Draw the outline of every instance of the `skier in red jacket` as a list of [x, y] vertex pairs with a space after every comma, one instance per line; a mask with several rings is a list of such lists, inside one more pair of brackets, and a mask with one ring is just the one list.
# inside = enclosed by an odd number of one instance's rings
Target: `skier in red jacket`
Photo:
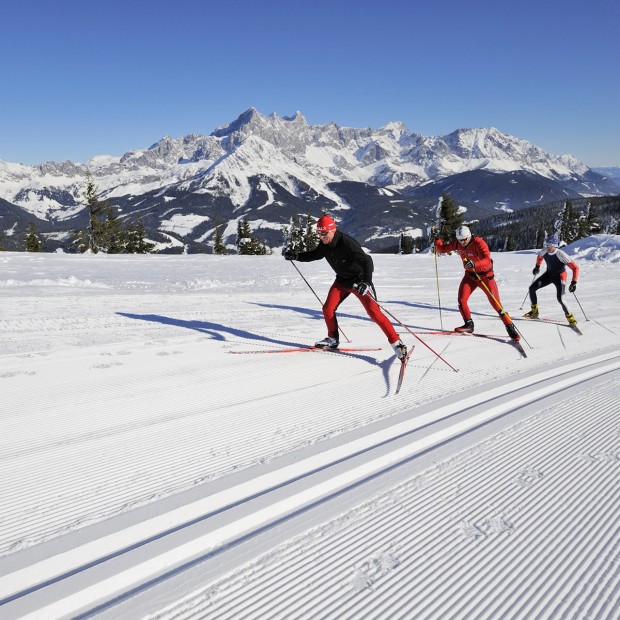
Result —
[[464, 320], [464, 324], [453, 331], [471, 333], [475, 330], [468, 303], [469, 298], [473, 291], [480, 286], [485, 293], [491, 305], [498, 313], [506, 328], [508, 334], [513, 340], [518, 341], [520, 337], [509, 315], [504, 311], [500, 300], [498, 288], [494, 278], [493, 263], [487, 243], [482, 238], [472, 235], [470, 229], [466, 226], [460, 226], [455, 232], [457, 239], [445, 244], [437, 235], [435, 230], [430, 233], [434, 238], [434, 249], [439, 253], [457, 252], [463, 261], [465, 273], [458, 290], [458, 301], [459, 309]]

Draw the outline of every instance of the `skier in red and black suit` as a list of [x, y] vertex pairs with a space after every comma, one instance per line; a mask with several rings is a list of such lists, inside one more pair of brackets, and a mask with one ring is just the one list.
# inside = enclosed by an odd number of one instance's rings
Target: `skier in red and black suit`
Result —
[[487, 243], [480, 237], [473, 236], [467, 226], [461, 226], [455, 232], [457, 239], [446, 244], [434, 233], [435, 239], [434, 246], [437, 253], [444, 253], [457, 252], [463, 261], [465, 273], [458, 290], [458, 301], [459, 309], [464, 320], [464, 325], [456, 328], [454, 331], [472, 333], [474, 329], [474, 324], [468, 304], [468, 300], [473, 291], [480, 286], [485, 293], [491, 305], [498, 313], [509, 335], [513, 340], [518, 341], [520, 337], [510, 317], [502, 308], [497, 285], [494, 278], [493, 263]]
[[557, 301], [561, 306], [570, 325], [574, 325], [578, 323], [562, 299], [565, 292], [567, 276], [566, 265], [572, 270], [572, 280], [569, 286], [569, 292], [575, 292], [579, 273], [579, 267], [566, 252], [559, 249], [559, 238], [557, 234], [553, 234], [545, 240], [545, 248], [538, 253], [535, 266], [532, 273], [535, 277], [539, 272], [543, 259], [546, 265], [546, 271], [529, 286], [529, 293], [531, 304], [531, 310], [523, 316], [530, 318], [539, 318], [539, 309], [537, 303], [537, 290], [552, 284], [556, 286]]
[[360, 301], [371, 319], [381, 328], [400, 360], [407, 356], [407, 348], [399, 337], [391, 323], [382, 312], [371, 293], [374, 289], [372, 278], [374, 266], [371, 256], [365, 253], [361, 246], [354, 238], [337, 230], [336, 222], [329, 215], [322, 215], [317, 222], [317, 232], [322, 242], [314, 250], [298, 253], [290, 249], [284, 250], [283, 255], [286, 260], [296, 260], [302, 262], [309, 262], [325, 258], [336, 273], [336, 278], [330, 288], [322, 309], [328, 332], [327, 337], [317, 342], [315, 346], [323, 348], [339, 348], [339, 338], [336, 311], [339, 306], [350, 294], [354, 294]]

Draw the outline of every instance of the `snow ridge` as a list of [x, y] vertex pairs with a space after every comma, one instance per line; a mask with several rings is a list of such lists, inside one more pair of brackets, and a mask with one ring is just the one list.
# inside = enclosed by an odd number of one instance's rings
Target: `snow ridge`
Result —
[[0, 197], [27, 210], [41, 219], [60, 220], [72, 217], [79, 211], [86, 172], [90, 170], [103, 196], [109, 198], [137, 195], [192, 182], [192, 191], [219, 185], [224, 191], [237, 188], [230, 197], [237, 206], [242, 206], [249, 196], [248, 177], [261, 174], [280, 180], [286, 188], [301, 180], [329, 198], [335, 198], [327, 184], [336, 180], [363, 182], [398, 191], [467, 171], [478, 170], [501, 172], [520, 170], [537, 174], [550, 179], [568, 179], [588, 173], [589, 167], [570, 156], [554, 156], [524, 140], [505, 134], [494, 128], [459, 129], [445, 136], [427, 137], [408, 130], [401, 122], [391, 122], [378, 129], [341, 127], [334, 123], [310, 126], [299, 111], [293, 117], [265, 116], [252, 107], [231, 123], [206, 135], [192, 134], [177, 138], [166, 136], [148, 148], [130, 151], [119, 157], [96, 155], [83, 164], [71, 162], [48, 162], [34, 167], [0, 161]]

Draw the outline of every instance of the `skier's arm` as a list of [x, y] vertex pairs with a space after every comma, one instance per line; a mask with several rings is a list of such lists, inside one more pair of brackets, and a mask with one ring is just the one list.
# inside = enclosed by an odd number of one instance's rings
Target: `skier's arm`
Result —
[[579, 266], [575, 262], [567, 253], [562, 250], [557, 250], [557, 254], [559, 259], [567, 266], [572, 270], [572, 281], [576, 283], [578, 279], [579, 271]]
[[297, 254], [297, 261], [302, 262], [310, 262], [324, 258], [324, 248], [320, 245], [313, 250], [309, 251], [301, 252]]
[[543, 255], [544, 254], [540, 253], [537, 256], [535, 266], [533, 269], [532, 273], [534, 276], [538, 275], [539, 271], [540, 271], [540, 267], [543, 261]]
[[435, 241], [435, 248], [438, 253], [447, 253], [454, 252], [457, 247], [457, 241], [452, 241], [446, 244], [438, 237]]
[[573, 261], [570, 262], [566, 264], [572, 271], [572, 281], [576, 283], [578, 279], [579, 271], [579, 266]]

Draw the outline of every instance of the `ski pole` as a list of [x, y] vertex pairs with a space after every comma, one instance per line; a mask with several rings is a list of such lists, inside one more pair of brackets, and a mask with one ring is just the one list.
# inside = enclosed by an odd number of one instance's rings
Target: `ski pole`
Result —
[[[323, 303], [319, 297], [310, 284], [303, 275], [293, 260], [288, 262], [290, 262], [294, 267], [297, 271], [303, 280], [319, 302], [322, 308]], [[338, 329], [349, 344], [351, 341], [346, 335], [340, 326], [338, 324]]]
[[458, 372], [458, 370], [448, 362], [438, 353], [427, 344], [414, 332], [405, 325], [387, 309], [377, 302], [377, 301], [373, 296], [373, 300], [376, 302], [380, 309], [392, 318], [408, 332], [416, 338], [433, 353], [442, 361], [452, 369], [456, 372]]
[[[521, 306], [519, 309], [519, 310], [523, 310], [523, 307], [527, 298], [529, 294], [529, 286]], [[536, 279], [536, 276], [534, 276], [531, 285], [530, 283], [530, 287]]]
[[589, 320], [584, 311], [577, 297], [575, 292], [573, 290], [573, 294], [581, 310], [584, 315], [584, 318], [587, 320], [585, 321], [589, 321]]
[[[504, 309], [500, 302], [496, 298], [484, 282], [480, 277], [477, 272], [473, 271], [473, 272], [480, 283], [495, 302], [500, 309], [503, 314], [507, 314], [510, 318], [510, 316]], [[515, 327], [516, 330], [525, 341], [531, 349], [532, 348], [528, 341], [526, 340], [516, 326]]]

